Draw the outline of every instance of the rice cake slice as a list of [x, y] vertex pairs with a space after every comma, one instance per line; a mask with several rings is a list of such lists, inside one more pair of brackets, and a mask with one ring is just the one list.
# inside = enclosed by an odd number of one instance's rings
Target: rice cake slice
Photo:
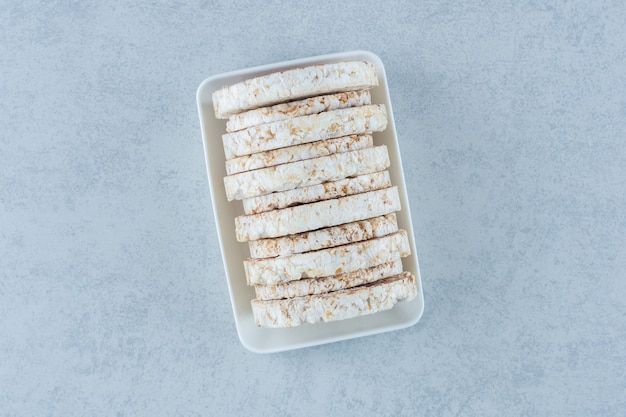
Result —
[[245, 214], [255, 214], [267, 211], [289, 207], [298, 204], [302, 204], [345, 196], [389, 187], [392, 185], [388, 171], [379, 171], [368, 174], [361, 175], [356, 177], [342, 179], [280, 192], [277, 192], [242, 200]]
[[281, 121], [273, 122], [251, 127], [240, 131], [223, 134], [222, 139], [226, 160], [259, 152], [348, 135], [369, 133], [382, 131], [386, 128], [388, 121], [385, 105], [379, 104], [356, 107], [340, 109], [304, 116], [296, 117]]
[[224, 182], [227, 199], [230, 201], [253, 197], [270, 193], [303, 187], [384, 170], [389, 167], [390, 161], [386, 145], [375, 147], [324, 156], [235, 174], [224, 177]]
[[401, 209], [400, 199], [397, 186], [339, 198], [285, 208], [252, 215], [242, 215], [235, 218], [235, 231], [237, 241], [242, 242], [266, 238], [274, 238], [362, 220], [391, 213]]
[[269, 258], [279, 256], [283, 256], [338, 246], [384, 236], [398, 231], [396, 213], [390, 213], [386, 215], [311, 231], [277, 238], [260, 239], [248, 242], [251, 258]]
[[401, 273], [403, 269], [402, 260], [398, 257], [391, 261], [383, 263], [375, 266], [346, 273], [324, 277], [303, 279], [272, 285], [255, 285], [256, 298], [259, 300], [267, 300], [289, 298], [325, 293], [353, 287], [361, 285]]
[[368, 89], [378, 85], [378, 76], [374, 66], [371, 62], [355, 61], [346, 61], [337, 63], [321, 64], [287, 70], [253, 78], [216, 90], [212, 95], [215, 116], [219, 119], [224, 119], [230, 116], [247, 110], [324, 94], [356, 90]]
[[248, 285], [270, 285], [297, 280], [304, 278], [314, 278], [340, 274], [366, 268], [390, 261], [398, 257], [404, 257], [410, 255], [410, 247], [407, 233], [404, 229], [386, 236], [336, 247], [282, 257], [263, 259], [245, 259], [244, 268]]
[[371, 93], [367, 90], [352, 91], [334, 94], [312, 97], [302, 100], [294, 101], [287, 103], [283, 103], [268, 107], [264, 107], [251, 110], [231, 116], [226, 123], [226, 132], [232, 132], [242, 130], [252, 126], [288, 119], [288, 118], [320, 113], [324, 111], [336, 110], [342, 108], [362, 106], [371, 104]]
[[397, 275], [352, 288], [321, 294], [277, 300], [261, 300], [255, 299], [251, 301], [252, 311], [257, 326], [272, 328], [283, 328], [296, 326], [308, 323], [330, 322], [362, 316], [391, 309], [399, 302], [409, 301], [415, 298], [417, 294], [417, 283], [414, 276], [409, 272], [403, 272]]
[[225, 162], [227, 174], [231, 175], [242, 172], [313, 158], [322, 156], [367, 148], [373, 146], [373, 139], [371, 135], [350, 135], [321, 141], [261, 152], [231, 159]]

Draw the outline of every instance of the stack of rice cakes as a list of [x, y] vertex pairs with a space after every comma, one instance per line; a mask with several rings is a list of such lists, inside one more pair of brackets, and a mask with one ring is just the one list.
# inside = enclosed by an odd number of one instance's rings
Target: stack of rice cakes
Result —
[[291, 327], [303, 324], [341, 320], [391, 309], [397, 302], [413, 300], [417, 293], [415, 276], [403, 270], [401, 258], [410, 255], [410, 247], [406, 231], [398, 229], [395, 212], [401, 209], [398, 189], [392, 185], [387, 169], [390, 163], [386, 146], [374, 146], [373, 133], [382, 131], [388, 126], [385, 105], [372, 104], [369, 90], [379, 84], [375, 66], [368, 62], [352, 61], [297, 68], [251, 79], [219, 89], [212, 94], [216, 118], [228, 119], [223, 140], [227, 173], [224, 182], [228, 201], [242, 200], [245, 215], [235, 218], [236, 240], [249, 243], [251, 257], [244, 261], [247, 284], [255, 287], [256, 299], [252, 300], [252, 310], [256, 324], [263, 327]]

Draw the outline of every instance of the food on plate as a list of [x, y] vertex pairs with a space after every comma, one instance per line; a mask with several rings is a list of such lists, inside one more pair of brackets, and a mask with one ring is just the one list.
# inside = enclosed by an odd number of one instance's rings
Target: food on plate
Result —
[[228, 175], [297, 161], [338, 153], [363, 149], [373, 146], [373, 139], [371, 135], [351, 135], [342, 137], [318, 141], [310, 143], [271, 150], [226, 160], [226, 170]]
[[397, 256], [393, 261], [387, 262], [367, 268], [345, 273], [323, 277], [315, 278], [307, 278], [286, 282], [278, 283], [274, 285], [254, 285], [256, 298], [260, 300], [270, 300], [295, 297], [332, 292], [338, 290], [357, 286], [401, 273], [403, 269], [401, 259]]
[[320, 294], [312, 295], [276, 300], [252, 300], [252, 309], [255, 321], [258, 326], [274, 328], [292, 327], [307, 323], [332, 322], [380, 312], [390, 309], [399, 302], [412, 300], [417, 295], [417, 288], [415, 278], [410, 272], [403, 272], [397, 275], [351, 288]]
[[332, 93], [368, 89], [378, 85], [378, 76], [374, 65], [368, 62], [356, 61], [344, 62], [314, 65], [302, 68], [296, 68], [250, 79], [219, 89], [213, 93], [213, 104], [216, 118], [223, 119], [243, 111], [298, 99]]
[[223, 135], [222, 139], [226, 160], [259, 152], [327, 139], [356, 134], [362, 134], [383, 131], [386, 127], [388, 122], [386, 109], [384, 105], [369, 105], [340, 109], [263, 124]]
[[384, 236], [396, 232], [398, 228], [395, 212], [385, 215], [316, 230], [277, 238], [268, 238], [248, 241], [251, 258], [268, 258], [306, 252], [321, 249], [343, 245]]
[[329, 181], [319, 184], [297, 188], [285, 191], [267, 194], [242, 200], [245, 214], [255, 214], [267, 211], [318, 201], [325, 200], [391, 187], [391, 181], [388, 171], [378, 171], [369, 174], [365, 174], [354, 177], [346, 178], [334, 181]]
[[226, 126], [226, 132], [232, 132], [244, 129], [261, 124], [283, 120], [294, 117], [320, 113], [324, 111], [334, 110], [343, 108], [367, 105], [371, 104], [371, 96], [369, 90], [361, 90], [313, 97], [301, 100], [278, 104], [273, 106], [260, 108], [237, 114], [232, 115], [228, 120]]
[[255, 298], [251, 302], [252, 317], [258, 326], [280, 328], [347, 319], [389, 310], [399, 302], [410, 301], [417, 296], [417, 281], [410, 272], [404, 271], [402, 258], [411, 254], [410, 234], [399, 227], [395, 213], [402, 208], [399, 193], [388, 170], [390, 162], [387, 146], [377, 143], [377, 133], [385, 130], [389, 122], [385, 105], [372, 102], [375, 95], [369, 91], [379, 85], [375, 66], [368, 62], [350, 61], [295, 68], [242, 81], [215, 91], [212, 97], [216, 118], [227, 119], [222, 141], [225, 165], [224, 192], [230, 204], [242, 204], [243, 214], [235, 217], [234, 232], [237, 241], [248, 243], [250, 255], [243, 263], [246, 284], [254, 287]]
[[321, 277], [355, 271], [388, 262], [399, 256], [404, 257], [410, 255], [410, 250], [407, 233], [403, 230], [381, 237], [340, 246], [292, 255], [266, 259], [248, 259], [243, 262], [248, 285], [271, 285], [300, 279]]
[[235, 227], [236, 239], [240, 242], [265, 238], [279, 237], [318, 229], [366, 219], [391, 213], [401, 209], [401, 205], [397, 187], [393, 187], [329, 200], [325, 200], [251, 215], [243, 215], [235, 218]]
[[384, 170], [389, 167], [390, 162], [388, 152], [385, 145], [358, 150], [332, 154], [310, 159], [303, 160], [235, 174], [224, 177], [224, 183], [227, 197], [229, 201], [258, 196], [322, 183]]

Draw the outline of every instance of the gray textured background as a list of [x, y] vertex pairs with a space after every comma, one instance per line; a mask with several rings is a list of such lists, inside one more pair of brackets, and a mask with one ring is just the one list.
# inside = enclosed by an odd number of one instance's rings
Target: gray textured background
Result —
[[[183, 5], [143, 1], [109, 4], [40, 1], [3, 3], [0, 13], [0, 416], [263, 415], [350, 415], [361, 409], [365, 415], [623, 416], [626, 409], [626, 34], [624, 2], [525, 2], [316, 2], [187, 2]], [[237, 339], [213, 221], [195, 98], [196, 87], [208, 76], [251, 66], [351, 49], [371, 49], [385, 63], [410, 197], [426, 301], [425, 315], [417, 325], [402, 331], [273, 355], [253, 355]]]

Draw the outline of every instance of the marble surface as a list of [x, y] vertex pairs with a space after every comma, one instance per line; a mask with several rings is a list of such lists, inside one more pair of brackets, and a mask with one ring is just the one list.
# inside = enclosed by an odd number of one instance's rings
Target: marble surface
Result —
[[[626, 414], [626, 9], [620, 1], [318, 2], [200, 2], [140, 2], [8, 1], [0, 10], [0, 416], [316, 415], [535, 416], [617, 416]], [[396, 332], [272, 355], [251, 354], [238, 342], [213, 221], [194, 91], [204, 78], [226, 71], [302, 57], [364, 48], [378, 54], [385, 64], [408, 185], [427, 308], [418, 325]]]

